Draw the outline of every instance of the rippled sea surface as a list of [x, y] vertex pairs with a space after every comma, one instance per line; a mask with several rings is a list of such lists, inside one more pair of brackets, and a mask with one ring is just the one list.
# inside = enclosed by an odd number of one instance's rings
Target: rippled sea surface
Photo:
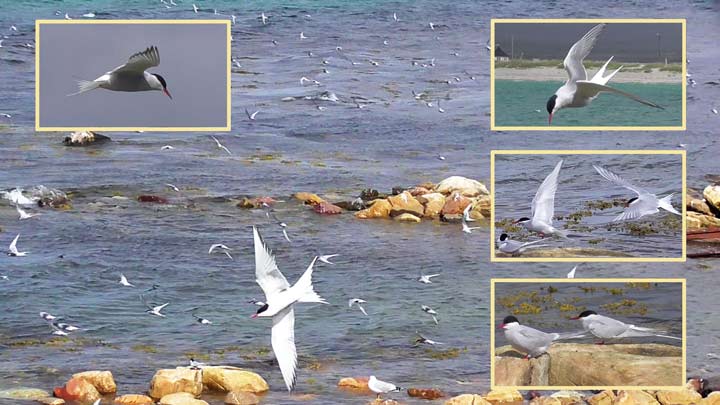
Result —
[[[72, 210], [42, 210], [43, 216], [20, 222], [11, 204], [0, 205], [0, 244], [6, 245], [20, 232], [19, 248], [31, 252], [26, 258], [0, 257], [0, 309], [0, 388], [23, 386], [47, 388], [64, 383], [72, 373], [87, 369], [111, 369], [123, 394], [145, 391], [156, 369], [184, 365], [192, 354], [210, 363], [248, 367], [267, 378], [272, 388], [265, 398], [266, 403], [296, 403], [286, 391], [269, 347], [270, 323], [248, 319], [255, 308], [246, 301], [263, 296], [254, 279], [250, 225], [259, 225], [285, 276], [294, 283], [315, 254], [339, 253], [335, 265], [318, 266], [314, 276], [316, 289], [332, 306], [301, 305], [296, 312], [296, 337], [300, 362], [297, 392], [316, 395], [312, 404], [365, 403], [370, 399], [337, 391], [338, 378], [373, 374], [403, 386], [438, 387], [450, 394], [485, 391], [489, 386], [489, 281], [491, 277], [565, 277], [569, 264], [488, 264], [488, 230], [463, 235], [457, 224], [360, 221], [348, 214], [323, 218], [289, 198], [296, 191], [314, 191], [334, 201], [351, 199], [368, 186], [382, 191], [461, 174], [488, 183], [490, 149], [649, 149], [676, 149], [681, 142], [688, 149], [688, 186], [702, 188], [709, 182], [705, 176], [719, 173], [717, 130], [717, 87], [703, 83], [718, 80], [718, 7], [710, 2], [605, 2], [613, 17], [688, 18], [688, 67], [699, 86], [688, 89], [688, 132], [489, 132], [489, 59], [485, 48], [491, 17], [601, 17], [589, 3], [457, 2], [258, 2], [202, 1], [196, 15], [189, 1], [177, 1], [171, 9], [156, 1], [36, 2], [23, 1], [2, 5], [0, 35], [7, 35], [0, 49], [0, 110], [13, 118], [0, 117], [0, 189], [46, 185], [72, 193]], [[111, 133], [112, 142], [99, 148], [71, 149], [60, 145], [64, 133], [34, 133], [34, 54], [24, 44], [33, 42], [34, 18], [76, 17], [91, 10], [100, 18], [225, 18], [212, 13], [235, 14], [233, 53], [241, 65], [233, 75], [233, 131], [216, 135], [233, 153], [232, 157], [217, 149], [207, 133]], [[695, 260], [682, 264], [586, 264], [577, 271], [581, 277], [682, 277], [688, 279], [688, 372], [707, 374], [718, 373], [717, 361], [706, 355], [719, 350], [716, 287], [718, 264], [713, 260]], [[287, 202], [277, 204], [277, 215], [288, 224], [291, 245], [260, 210], [241, 210], [234, 205], [244, 195], [268, 195]], [[86, 329], [64, 344], [50, 344], [50, 330], [38, 316], [40, 310], [64, 316]], [[163, 319], [146, 315], [138, 294], [154, 284], [161, 286], [147, 297], [154, 302], [170, 302]], [[455, 355], [411, 346], [415, 330], [459, 350]], [[233, 258], [206, 254], [210, 244], [222, 242], [233, 248]], [[156, 194], [170, 199], [168, 206], [137, 203], [139, 194]], [[351, 297], [367, 299], [368, 318], [346, 306]], [[422, 272], [442, 273], [430, 286], [413, 281]], [[419, 309], [423, 303], [439, 311], [439, 326]], [[192, 312], [214, 321], [211, 327], [195, 326]], [[120, 271], [138, 286], [134, 289], [118, 286]], [[321, 82], [321, 86], [299, 86], [302, 75]], [[262, 11], [271, 18], [265, 26], [257, 18]], [[245, 110], [261, 110], [251, 123]], [[354, 63], [336, 55], [338, 45]], [[177, 184], [181, 192], [169, 191], [165, 183]], [[411, 91], [427, 93], [416, 101]]]

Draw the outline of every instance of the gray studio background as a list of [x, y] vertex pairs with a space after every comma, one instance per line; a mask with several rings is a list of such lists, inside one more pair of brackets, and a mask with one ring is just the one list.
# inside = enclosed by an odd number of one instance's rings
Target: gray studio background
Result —
[[[40, 26], [40, 86], [39, 99], [40, 127], [223, 127], [227, 126], [227, 26], [217, 24], [45, 24]], [[92, 80], [125, 63], [132, 54], [143, 50], [152, 45], [158, 46], [160, 54], [160, 65], [146, 71], [159, 74], [166, 80], [172, 100], [160, 91], [121, 92], [98, 89], [71, 97], [66, 96], [77, 91], [77, 79]]]
[[[666, 57], [669, 63], [679, 63], [682, 59], [682, 25], [678, 23], [608, 23], [587, 59], [605, 62], [611, 55], [616, 62], [662, 63]], [[512, 46], [515, 58], [532, 59], [564, 59], [571, 46], [588, 32], [597, 23], [496, 23], [495, 28], [495, 43], [510, 56]]]

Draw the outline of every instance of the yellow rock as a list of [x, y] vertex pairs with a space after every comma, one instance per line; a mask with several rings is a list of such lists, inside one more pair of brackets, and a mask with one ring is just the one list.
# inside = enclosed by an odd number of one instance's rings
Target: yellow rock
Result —
[[224, 399], [224, 403], [227, 405], [254, 405], [259, 404], [259, 398], [255, 394], [248, 392], [239, 392], [235, 391], [233, 392], [229, 392]]
[[384, 218], [389, 218], [392, 207], [390, 202], [384, 199], [378, 199], [368, 208], [362, 210], [355, 213], [355, 217], [361, 219]]
[[709, 205], [711, 205], [716, 208], [720, 209], [720, 185], [708, 185], [703, 191], [703, 196]]
[[418, 197], [418, 201], [424, 205], [424, 212], [423, 216], [427, 218], [433, 219], [438, 217], [445, 203], [445, 198], [442, 194], [438, 193], [432, 193], [428, 194], [425, 194]]
[[616, 396], [612, 390], [606, 390], [590, 397], [585, 400], [591, 405], [612, 405], [614, 400], [615, 400]]
[[117, 389], [116, 384], [110, 371], [87, 371], [79, 373], [73, 375], [73, 378], [81, 378], [92, 384], [101, 395], [116, 393]]
[[447, 195], [452, 193], [458, 191], [465, 196], [470, 197], [474, 197], [480, 195], [488, 195], [489, 193], [485, 185], [478, 181], [460, 176], [451, 176], [438, 183], [435, 190], [440, 193]]
[[338, 387], [349, 388], [353, 389], [368, 390], [369, 392], [368, 381], [368, 377], [356, 378], [348, 377], [350, 378], [342, 378], [338, 383]]
[[146, 395], [129, 394], [123, 395], [115, 398], [113, 403], [120, 405], [150, 405], [154, 404], [154, 400]]
[[711, 392], [707, 397], [702, 399], [699, 403], [701, 405], [720, 405], [720, 392]]
[[320, 197], [316, 194], [307, 192], [299, 192], [294, 195], [294, 197], [299, 200], [304, 202], [303, 203], [311, 205], [315, 205], [325, 201], [325, 200]]
[[40, 398], [36, 400], [38, 402], [47, 405], [63, 405], [66, 403], [63, 399], [59, 398], [49, 397], [45, 397], [47, 398]]
[[388, 197], [387, 199], [390, 203], [392, 207], [390, 213], [391, 216], [397, 216], [406, 213], [412, 214], [417, 217], [422, 217], [424, 213], [424, 208], [422, 204], [406, 190], [400, 194]]
[[472, 206], [470, 210], [469, 215], [472, 219], [479, 219], [490, 218], [491, 204], [491, 199], [489, 195], [484, 195], [479, 197], [472, 202]]
[[183, 392], [178, 392], [180, 393], [169, 394], [162, 397], [158, 405], [210, 405], [205, 401], [197, 399], [191, 394]]
[[485, 397], [487, 401], [493, 404], [523, 403], [523, 398], [520, 392], [514, 389], [497, 389], [489, 392]]
[[250, 371], [234, 367], [222, 366], [208, 366], [202, 368], [202, 382], [208, 390], [226, 392], [239, 391], [257, 393], [268, 391], [269, 387], [266, 381], [258, 374]]
[[680, 390], [666, 391], [658, 391], [656, 394], [657, 399], [661, 404], [666, 405], [685, 405], [696, 404], [703, 398], [698, 392], [685, 389]]
[[95, 387], [88, 381], [82, 378], [71, 378], [66, 384], [65, 389], [70, 396], [77, 398], [77, 402], [84, 403], [93, 403], [102, 396]]
[[397, 221], [404, 222], [410, 222], [417, 223], [421, 222], [421, 218], [418, 217], [412, 214], [407, 213], [403, 213], [393, 218]]
[[562, 403], [559, 399], [551, 397], [546, 397], [542, 396], [544, 397], [537, 397], [530, 401], [530, 405], [561, 405]]
[[692, 198], [688, 197], [687, 207], [688, 211], [693, 211], [701, 213], [712, 216], [713, 214], [709, 207], [707, 202], [703, 199], [696, 198]]
[[449, 400], [445, 401], [444, 405], [490, 405], [491, 403], [485, 400], [482, 396], [475, 394], [464, 394], [451, 398]]
[[710, 227], [720, 227], [720, 219], [713, 216], [706, 215], [701, 213], [690, 211], [686, 211], [686, 221], [688, 229], [700, 229]]
[[558, 391], [560, 392], [553, 393], [550, 397], [557, 399], [561, 405], [585, 404], [584, 396], [578, 392], [572, 391]]
[[401, 404], [397, 401], [392, 399], [376, 399], [368, 403], [368, 405], [399, 405]]
[[651, 395], [643, 391], [620, 391], [617, 396], [612, 405], [655, 405], [659, 404], [655, 398]]
[[199, 396], [202, 392], [203, 388], [202, 372], [199, 370], [194, 370], [184, 367], [179, 367], [175, 369], [164, 369], [158, 370], [152, 379], [149, 394], [152, 398], [159, 399], [171, 394], [178, 393], [188, 393], [195, 397]]

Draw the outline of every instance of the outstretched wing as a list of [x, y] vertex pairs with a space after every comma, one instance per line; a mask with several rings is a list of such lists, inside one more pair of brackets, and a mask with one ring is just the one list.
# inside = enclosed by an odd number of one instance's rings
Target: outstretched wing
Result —
[[273, 255], [262, 239], [256, 227], [253, 227], [255, 258], [255, 265], [256, 281], [260, 286], [268, 299], [274, 295], [289, 288], [289, 283], [279, 270], [277, 266]]
[[297, 357], [296, 348], [294, 340], [294, 311], [292, 306], [288, 306], [273, 317], [273, 325], [271, 335], [271, 340], [273, 351], [277, 360], [285, 383], [288, 391], [292, 391], [295, 383], [297, 362]]
[[598, 37], [605, 27], [607, 25], [603, 23], [595, 26], [589, 31], [578, 41], [571, 47], [563, 62], [566, 71], [567, 71], [570, 82], [587, 79], [587, 74], [582, 61], [588, 56], [595, 44]]
[[608, 92], [621, 95], [648, 106], [665, 110], [662, 106], [643, 99], [637, 96], [602, 84], [596, 83], [584, 79], [576, 81], [578, 95], [584, 98], [592, 98], [601, 92]]
[[556, 165], [554, 169], [544, 180], [538, 189], [535, 196], [532, 201], [532, 215], [534, 219], [540, 220], [548, 224], [552, 224], [552, 219], [554, 215], [554, 199], [558, 184], [559, 172], [563, 162], [561, 159]]
[[653, 195], [645, 190], [639, 187], [633, 185], [621, 177], [610, 171], [602, 167], [597, 165], [593, 165], [594, 169], [604, 178], [609, 181], [634, 192], [639, 196], [646, 194]]
[[130, 72], [141, 73], [149, 68], [158, 66], [160, 63], [160, 58], [158, 49], [154, 45], [141, 52], [138, 52], [130, 56], [127, 63], [114, 69], [109, 73], [124, 72]]

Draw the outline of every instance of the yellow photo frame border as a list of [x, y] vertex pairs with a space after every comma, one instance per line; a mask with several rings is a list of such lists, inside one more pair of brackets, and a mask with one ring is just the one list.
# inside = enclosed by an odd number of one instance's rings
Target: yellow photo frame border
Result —
[[[231, 20], [197, 20], [181, 19], [177, 20], [161, 19], [150, 19], [146, 20], [140, 19], [110, 20], [62, 20], [40, 19], [35, 21], [35, 131], [40, 132], [73, 131], [120, 131], [124, 132], [139, 131], [149, 132], [153, 131], [172, 132], [229, 132], [231, 128], [231, 95], [232, 91], [231, 76], [231, 57], [232, 53], [231, 42]], [[226, 66], [227, 83], [226, 98], [226, 125], [219, 127], [40, 127], [39, 93], [40, 89], [40, 26], [44, 24], [130, 24], [214, 24], [226, 26], [227, 59]]]
[[[490, 228], [490, 262], [614, 262], [686, 262], [687, 256], [687, 237], [686, 208], [687, 196], [686, 173], [686, 158], [687, 154], [685, 150], [492, 150], [490, 157], [490, 187], [491, 205]], [[680, 257], [665, 258], [605, 257], [571, 257], [565, 258], [501, 257], [495, 257], [495, 241], [496, 237], [495, 226], [495, 155], [540, 155], [538, 154], [551, 155], [681, 155], [682, 197], [682, 252]]]
[[[684, 389], [687, 378], [686, 369], [687, 331], [686, 324], [687, 320], [686, 305], [686, 278], [594, 278], [590, 279], [586, 278], [518, 278], [500, 279], [492, 278], [490, 288], [490, 325], [491, 329], [490, 338], [490, 378], [491, 390], [500, 389], [515, 389], [520, 391], [539, 390], [547, 390], [558, 391], [562, 390], [583, 391], [626, 390], [646, 390], [651, 391]], [[495, 385], [495, 287], [497, 283], [627, 283], [629, 282], [672, 283], [681, 283], [682, 287], [682, 362], [681, 379], [676, 386], [499, 386]]]
[[[687, 115], [687, 81], [685, 80], [687, 71], [686, 19], [613, 19], [596, 18], [592, 19], [491, 19], [490, 46], [490, 125], [490, 131], [685, 131]], [[682, 121], [680, 126], [647, 126], [643, 127], [625, 126], [568, 126], [564, 127], [536, 126], [495, 126], [495, 27], [496, 23], [506, 24], [519, 23], [669, 23], [682, 24], [682, 76], [681, 80], [682, 90]]]

